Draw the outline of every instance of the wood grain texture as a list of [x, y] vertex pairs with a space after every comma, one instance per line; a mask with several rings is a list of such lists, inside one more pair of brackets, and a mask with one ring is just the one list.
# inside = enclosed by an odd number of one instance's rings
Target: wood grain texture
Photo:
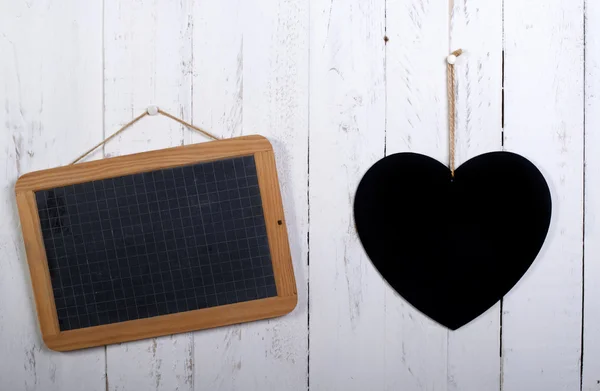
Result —
[[15, 186], [16, 192], [38, 191], [72, 184], [81, 183], [168, 168], [177, 167], [200, 162], [232, 157], [250, 155], [258, 151], [272, 151], [271, 143], [263, 136], [252, 135], [233, 139], [221, 140], [211, 143], [202, 143], [184, 146], [166, 148], [154, 151], [133, 153], [122, 156], [46, 169], [25, 174], [18, 179]]
[[261, 193], [264, 215], [271, 254], [278, 296], [287, 297], [292, 296], [297, 299], [297, 288], [293, 270], [284, 212], [281, 198], [280, 189], [276, 167], [275, 157], [272, 151], [258, 152], [254, 155], [258, 174], [258, 182]]
[[307, 218], [308, 60], [308, 0], [285, 0], [226, 0], [216, 2], [202, 1], [194, 3], [194, 51], [193, 116], [196, 123], [224, 137], [246, 134], [260, 134], [268, 137], [272, 142], [277, 162], [279, 179], [298, 291], [298, 305], [294, 311], [282, 318], [194, 334], [195, 342], [195, 388], [199, 390], [264, 390], [271, 389], [304, 390], [307, 386], [308, 336], [307, 311]]
[[[466, 51], [459, 59], [455, 67], [456, 82], [456, 162], [457, 166], [478, 155], [502, 149], [502, 1], [483, 3], [464, 0], [455, 0], [452, 12], [450, 31], [451, 51], [461, 47]], [[500, 391], [500, 302], [473, 321], [456, 331], [448, 333], [448, 345], [447, 386], [449, 391]]]
[[[387, 102], [386, 155], [407, 151], [425, 154], [444, 163], [448, 164], [448, 144], [446, 70], [445, 58], [449, 53], [449, 11], [446, 4], [440, 7], [440, 3], [404, 0], [387, 2], [387, 33], [386, 58]], [[448, 331], [415, 309], [386, 284], [385, 289], [385, 390], [396, 390], [405, 388], [419, 391], [430, 390], [446, 390], [448, 381], [447, 371], [448, 341]], [[458, 141], [462, 140], [462, 127], [458, 124]], [[454, 67], [460, 71], [460, 64]]]
[[600, 278], [600, 240], [600, 174], [600, 26], [597, 21], [600, 20], [600, 2], [589, 0], [586, 3], [585, 44], [585, 176], [585, 210], [584, 243], [585, 247], [584, 258], [584, 311], [582, 377], [582, 391], [600, 391], [600, 286], [598, 282]]
[[369, 167], [384, 155], [385, 121], [385, 0], [355, 0], [342, 2], [326, 0], [311, 1], [310, 14], [310, 161], [310, 382], [310, 390], [384, 390], [386, 377], [385, 346], [393, 342], [386, 339], [385, 291], [389, 289], [366, 255], [357, 237], [352, 213], [354, 196], [359, 180]]
[[18, 176], [29, 171], [67, 163], [70, 155], [102, 138], [102, 12], [100, 3], [86, 4], [75, 1], [51, 2], [32, 2], [17, 1], [0, 3], [0, 98], [2, 105], [0, 121], [3, 127], [0, 138], [0, 157], [3, 167], [0, 171], [0, 213], [4, 219], [0, 231], [0, 339], [0, 387], [9, 390], [105, 390], [104, 349], [94, 349], [69, 355], [57, 355], [46, 348], [42, 341], [35, 313], [35, 306], [15, 200], [14, 185]]
[[580, 385], [582, 313], [583, 141], [583, 2], [579, 0], [504, 0], [505, 63], [505, 146], [508, 151], [520, 153], [538, 166], [548, 182], [553, 201], [552, 218], [547, 238], [536, 261], [517, 285], [505, 298], [503, 309], [502, 346], [503, 391], [530, 390], [578, 390]]
[[54, 350], [63, 351], [136, 340], [165, 335], [170, 335], [175, 338], [175, 334], [202, 329], [226, 326], [246, 321], [250, 319], [257, 320], [281, 316], [290, 312], [295, 306], [297, 302], [296, 294], [281, 296], [197, 310], [111, 324], [67, 331], [45, 337], [45, 342]]
[[60, 332], [59, 327], [54, 297], [42, 234], [40, 221], [35, 196], [35, 194], [31, 191], [16, 192], [16, 200], [18, 207], [24, 244], [28, 263], [30, 271], [31, 281], [42, 337], [48, 347], [48, 338], [55, 336]]
[[[104, 76], [105, 136], [109, 135], [136, 116], [150, 104], [155, 104], [164, 110], [189, 122], [191, 118], [191, 76], [192, 70], [191, 39], [192, 35], [191, 1], [174, 2], [165, 0], [150, 1], [132, 1], [104, 0]], [[193, 390], [193, 361], [191, 357], [194, 341], [191, 333], [187, 333], [107, 347], [108, 390], [155, 390]], [[107, 157], [159, 149], [184, 144], [184, 134], [191, 132], [172, 120], [162, 116], [145, 118], [106, 145], [104, 150]]]

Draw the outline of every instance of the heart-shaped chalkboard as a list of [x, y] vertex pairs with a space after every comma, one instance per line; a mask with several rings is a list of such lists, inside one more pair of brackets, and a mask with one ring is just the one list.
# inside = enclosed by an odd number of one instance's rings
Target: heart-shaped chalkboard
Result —
[[361, 242], [368, 256], [385, 280], [406, 300], [421, 312], [450, 329], [455, 330], [479, 316], [502, 298], [518, 281], [534, 261], [547, 235], [551, 216], [551, 198], [549, 188], [541, 172], [529, 161], [520, 155], [508, 152], [492, 152], [475, 157], [458, 167], [453, 178], [448, 168], [436, 160], [416, 153], [397, 153], [384, 158], [377, 162], [366, 172], [357, 189], [354, 204], [355, 225]]

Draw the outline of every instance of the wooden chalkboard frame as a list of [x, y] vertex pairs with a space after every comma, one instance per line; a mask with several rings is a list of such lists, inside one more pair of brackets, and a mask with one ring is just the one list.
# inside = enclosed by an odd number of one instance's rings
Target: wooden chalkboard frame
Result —
[[[25, 174], [18, 179], [15, 186], [17, 203], [40, 327], [43, 341], [52, 350], [65, 351], [210, 328], [281, 316], [291, 312], [297, 304], [297, 292], [273, 149], [269, 141], [261, 136], [253, 135], [134, 154], [38, 171]], [[251, 155], [255, 158], [259, 185], [277, 292], [277, 296], [268, 298], [184, 312], [65, 331], [60, 331], [35, 196], [34, 192], [63, 186], [209, 161]]]

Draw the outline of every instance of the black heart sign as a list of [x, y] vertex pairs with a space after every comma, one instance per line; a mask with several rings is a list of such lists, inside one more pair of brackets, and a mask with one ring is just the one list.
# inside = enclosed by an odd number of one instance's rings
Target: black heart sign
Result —
[[387, 282], [406, 300], [418, 310], [449, 329], [455, 330], [476, 318], [501, 299], [519, 280], [531, 265], [541, 248], [548, 232], [551, 216], [551, 199], [549, 187], [540, 171], [526, 158], [510, 152], [490, 152], [471, 159], [456, 169], [454, 178], [448, 168], [433, 158], [415, 153], [397, 153], [384, 158], [374, 164], [361, 179], [355, 196], [354, 213], [356, 228], [361, 242], [369, 258]]

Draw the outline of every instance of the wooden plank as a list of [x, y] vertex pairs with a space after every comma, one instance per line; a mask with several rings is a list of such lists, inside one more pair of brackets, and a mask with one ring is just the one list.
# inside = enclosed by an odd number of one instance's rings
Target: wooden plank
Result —
[[389, 343], [386, 332], [385, 292], [389, 289], [366, 255], [357, 237], [352, 214], [354, 194], [359, 181], [368, 168], [384, 155], [385, 119], [385, 0], [333, 2], [329, 0], [311, 1], [310, 14], [310, 130], [310, 275], [310, 390], [380, 390], [386, 387], [386, 358], [383, 353]]
[[[125, 2], [114, 0], [105, 0], [104, 5], [104, 28], [105, 136], [109, 135], [144, 110], [151, 104], [156, 104], [162, 109], [187, 121], [191, 120], [191, 74], [192, 70], [191, 37], [192, 32], [191, 1], [173, 2], [162, 0], [151, 2]], [[193, 390], [193, 336], [188, 333], [107, 347], [108, 390], [130, 389]], [[158, 116], [144, 119], [105, 146], [106, 157], [164, 148], [184, 144], [184, 133], [191, 132], [169, 118]]]
[[[456, 135], [456, 162], [457, 166], [482, 153], [502, 150], [502, 50], [503, 46], [502, 25], [502, 1], [495, 1], [484, 4], [463, 0], [455, 0], [451, 20], [451, 51], [461, 47], [465, 52], [459, 59], [455, 67], [457, 84], [456, 109], [457, 120]], [[449, 391], [491, 391], [500, 389], [500, 303], [498, 303], [472, 322], [457, 330], [448, 334], [448, 369], [447, 374]]]
[[[408, 151], [425, 154], [447, 164], [448, 159], [447, 95], [445, 58], [449, 53], [449, 9], [447, 5], [434, 2], [426, 3], [409, 0], [387, 2], [387, 54], [386, 58], [387, 102], [386, 155]], [[387, 390], [409, 389], [414, 390], [447, 390], [447, 378], [448, 331], [416, 310], [390, 287], [385, 286], [385, 386]]]
[[[242, 340], [238, 344], [243, 349], [242, 367], [236, 380], [240, 382], [238, 388], [262, 390], [273, 389], [306, 390], [307, 386], [308, 354], [308, 298], [307, 294], [308, 212], [308, 70], [309, 0], [292, 0], [250, 1], [244, 0], [241, 11], [245, 17], [243, 41], [243, 134], [259, 133], [272, 140], [278, 170], [282, 200], [289, 233], [293, 262], [297, 280], [298, 305], [292, 313], [265, 324], [250, 324], [241, 331]], [[246, 387], [253, 382], [255, 387]]]
[[307, 227], [308, 51], [308, 0], [285, 0], [257, 1], [226, 0], [215, 2], [194, 2], [194, 67], [193, 112], [194, 122], [224, 137], [258, 133], [266, 136], [273, 143], [298, 290], [298, 305], [292, 313], [278, 319], [195, 333], [195, 388], [199, 390], [229, 390], [306, 389], [307, 381], [308, 338], [307, 321]]
[[546, 241], [536, 261], [522, 279], [506, 297], [503, 305], [502, 347], [503, 390], [577, 390], [580, 386], [581, 335], [582, 327], [582, 278], [583, 120], [583, 0], [504, 0], [505, 61], [505, 146], [508, 151], [522, 154], [536, 164], [548, 181], [553, 201], [552, 220]]
[[[243, 122], [243, 45], [242, 41], [244, 14], [241, 0], [224, 0], [216, 2], [202, 1], [193, 3], [193, 46], [192, 50], [194, 71], [193, 78], [193, 109], [192, 116], [194, 123], [224, 138], [242, 135]], [[195, 390], [229, 390], [239, 388], [252, 388], [256, 381], [241, 381], [240, 376], [252, 363], [243, 357], [245, 338], [242, 342], [242, 331], [245, 325], [237, 325], [222, 329], [208, 330], [194, 334], [195, 345], [191, 354], [194, 364]], [[198, 136], [190, 134], [191, 140], [196, 140]], [[257, 377], [263, 374], [262, 370], [257, 370]]]
[[25, 172], [63, 164], [89, 145], [102, 139], [102, 2], [86, 3], [68, 0], [61, 2], [7, 2], [0, 13], [0, 83], [3, 87], [4, 108], [0, 113], [1, 122], [4, 127], [0, 137], [0, 157], [3, 168], [0, 172], [0, 213], [5, 220], [0, 228], [0, 295], [5, 300], [0, 300], [0, 348], [3, 364], [0, 368], [0, 381], [3, 389], [18, 390], [105, 390], [105, 357], [103, 349], [91, 349], [67, 355], [58, 355], [45, 347], [40, 336], [40, 328], [36, 319], [33, 295], [18, 218], [14, 187], [16, 178]]
[[[192, 100], [194, 104], [193, 117], [196, 124], [224, 138], [241, 136], [243, 127], [244, 65], [243, 33], [246, 17], [243, 0], [226, 0], [217, 2], [195, 2], [193, 8], [193, 61], [194, 67]], [[261, 133], [263, 129], [253, 129], [246, 133]], [[190, 140], [199, 140], [197, 136], [190, 134]]]
[[584, 322], [582, 390], [587, 391], [600, 391], [600, 331], [598, 327], [600, 323], [600, 287], [597, 283], [600, 279], [600, 263], [596, 260], [600, 258], [600, 190], [600, 155], [597, 150], [600, 143], [600, 26], [595, 21], [600, 20], [600, 2], [587, 0], [585, 10], [586, 14], [585, 35], [585, 165], [585, 211], [584, 242], [585, 246], [584, 259]]

